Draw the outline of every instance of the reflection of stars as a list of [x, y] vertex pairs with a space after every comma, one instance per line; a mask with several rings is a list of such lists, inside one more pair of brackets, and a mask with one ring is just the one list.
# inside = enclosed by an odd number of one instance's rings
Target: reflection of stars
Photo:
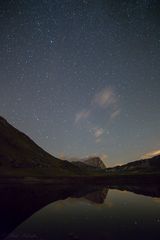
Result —
[[53, 44], [55, 42], [52, 40], [50, 40], [50, 43]]

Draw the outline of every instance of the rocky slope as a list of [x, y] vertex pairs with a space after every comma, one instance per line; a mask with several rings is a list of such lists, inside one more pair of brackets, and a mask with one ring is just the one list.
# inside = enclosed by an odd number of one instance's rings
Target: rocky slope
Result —
[[73, 163], [76, 167], [77, 166], [88, 169], [94, 168], [93, 169], [105, 170], [106, 168], [106, 167], [103, 162], [99, 157], [92, 157], [85, 159], [81, 159], [78, 161], [72, 161], [72, 165]]
[[105, 169], [106, 167], [102, 160], [98, 157], [91, 157], [87, 159], [83, 162], [86, 164], [90, 166], [97, 167], [95, 168]]

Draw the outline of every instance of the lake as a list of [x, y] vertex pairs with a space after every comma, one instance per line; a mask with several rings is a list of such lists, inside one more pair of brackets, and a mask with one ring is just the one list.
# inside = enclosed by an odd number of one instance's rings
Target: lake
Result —
[[61, 240], [74, 239], [95, 240], [136, 239], [160, 239], [160, 187], [155, 185], [147, 186], [84, 186], [72, 186], [68, 187], [64, 186], [44, 185], [21, 184], [12, 186], [3, 184], [0, 188], [1, 194], [1, 230], [1, 238], [6, 240], [17, 239]]

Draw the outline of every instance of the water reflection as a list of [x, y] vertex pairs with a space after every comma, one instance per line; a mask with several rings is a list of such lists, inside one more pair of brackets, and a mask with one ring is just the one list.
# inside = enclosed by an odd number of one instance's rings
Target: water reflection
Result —
[[[46, 240], [55, 239], [116, 239], [121, 237], [124, 239], [138, 239], [142, 238], [149, 239], [154, 236], [160, 236], [159, 228], [160, 224], [160, 188], [158, 185], [122, 186], [93, 186], [89, 185], [85, 186], [75, 185], [70, 186], [62, 185], [19, 184], [13, 185], [4, 184], [0, 186], [0, 192], [1, 198], [0, 203], [0, 235], [1, 239], [44, 239]], [[145, 197], [147, 195], [155, 198]]]

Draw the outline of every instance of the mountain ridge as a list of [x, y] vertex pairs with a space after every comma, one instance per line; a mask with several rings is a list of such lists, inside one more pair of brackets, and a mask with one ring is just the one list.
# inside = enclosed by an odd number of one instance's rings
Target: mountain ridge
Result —
[[50, 177], [59, 176], [69, 176], [94, 175], [101, 174], [99, 170], [99, 172], [92, 167], [88, 168], [84, 166], [83, 167], [77, 166], [66, 160], [61, 160], [53, 156], [44, 150], [25, 134], [14, 127], [5, 119], [2, 117], [0, 117], [0, 175], [11, 174], [14, 172], [15, 175], [20, 174], [20, 176], [36, 176], [34, 175], [43, 176], [52, 176]]
[[142, 174], [155, 173], [159, 173], [160, 175], [160, 155], [159, 155], [146, 159], [142, 159], [134, 161], [124, 164], [120, 166], [111, 167], [106, 169], [107, 174], [108, 173], [125, 174]]
[[107, 177], [114, 176], [115, 178], [119, 176], [123, 176], [152, 175], [160, 175], [160, 155], [154, 157], [149, 159], [144, 159], [135, 161], [119, 166], [112, 167], [107, 169], [99, 157], [93, 157], [83, 161], [71, 162], [64, 160], [59, 159], [53, 156], [44, 150], [25, 134], [20, 131], [7, 122], [7, 120], [0, 116], [0, 177], [13, 177], [11, 176], [20, 177], [47, 177], [51, 178], [60, 176], [63, 177], [96, 177], [94, 176]]

